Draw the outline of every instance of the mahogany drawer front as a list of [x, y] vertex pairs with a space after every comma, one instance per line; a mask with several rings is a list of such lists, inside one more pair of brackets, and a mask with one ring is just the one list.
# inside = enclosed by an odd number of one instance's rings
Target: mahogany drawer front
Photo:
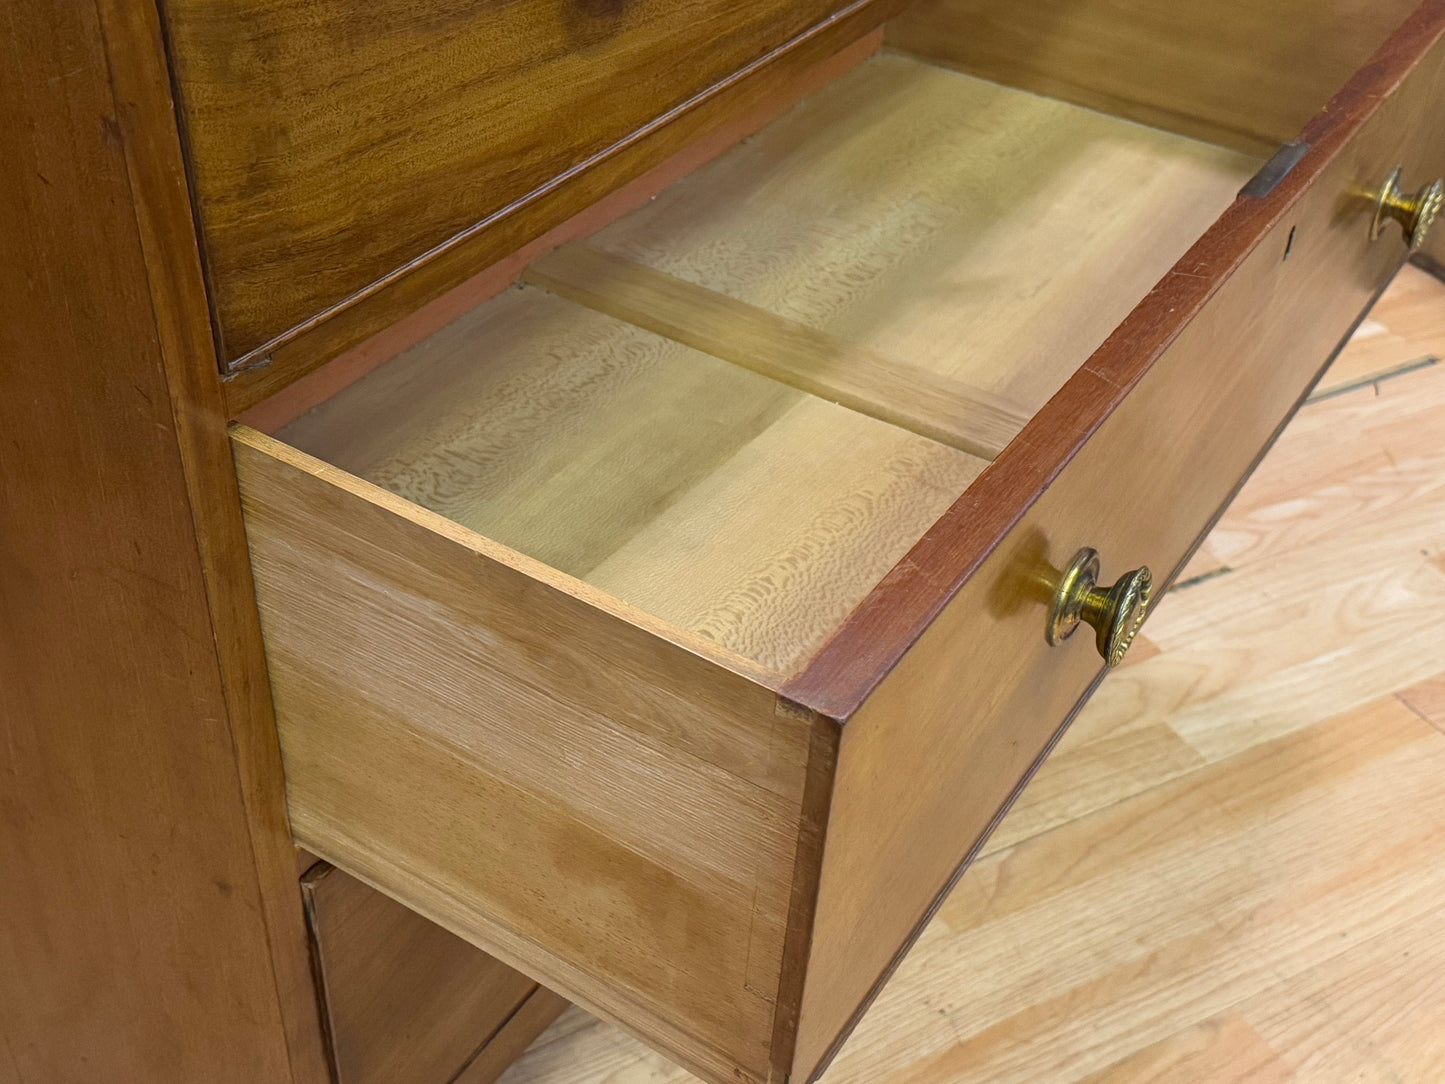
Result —
[[834, 14], [842, 0], [712, 0], [617, 2], [613, 0], [527, 0], [501, 4], [446, 0], [308, 0], [304, 2], [179, 0], [163, 6], [222, 359], [232, 363], [350, 299], [456, 237], [566, 179], [567, 173]]
[[[1038, 576], [1053, 576], [1084, 545], [1101, 552], [1105, 583], [1132, 568], [1149, 566], [1161, 591], [1174, 576], [1402, 260], [1406, 248], [1393, 224], [1377, 242], [1368, 240], [1375, 191], [1397, 165], [1419, 185], [1445, 173], [1445, 4], [1425, 5], [1301, 136], [1313, 149], [1264, 199], [1243, 195], [876, 592], [847, 629], [785, 693], [850, 718], [841, 741], [796, 1067], [827, 1059], [826, 1044], [844, 1035], [965, 864], [1102, 673], [1089, 628], [1053, 649], [1043, 641]], [[957, 594], [946, 599], [932, 569], [976, 565]], [[1079, 418], [1104, 420], [1081, 440]], [[913, 644], [899, 660], [889, 653], [898, 642]]]
[[318, 863], [301, 880], [338, 1084], [384, 1084], [402, 1079], [420, 1084], [447, 1084], [459, 1078], [475, 1084], [492, 1081], [565, 1007], [567, 1002], [417, 914], [327, 863]]
[[[553, 535], [551, 566], [301, 449], [238, 426], [234, 444], [286, 770], [292, 827], [300, 843], [591, 1011], [630, 1030], [707, 1080], [812, 1080], [1102, 669], [1086, 635], [1050, 648], [1044, 637], [1050, 579], [1081, 546], [1101, 551], [1106, 578], [1146, 563], [1163, 582], [1179, 565], [1406, 252], [1395, 227], [1372, 243], [1369, 195], [1398, 164], [1414, 184], [1445, 168], [1443, 4], [1431, 0], [1303, 134], [1312, 149], [1266, 196], [1242, 196], [979, 476], [961, 451], [941, 458], [964, 493], [798, 667], [785, 666], [681, 626], [560, 570], [576, 553]], [[693, 381], [710, 371], [703, 355], [578, 308], [576, 326], [645, 366], [638, 381], [672, 396], [670, 358]], [[510, 330], [572, 311], [530, 287], [509, 293], [473, 330], [495, 347], [499, 384], [527, 388], [498, 345]], [[547, 428], [569, 390], [550, 375], [510, 431], [579, 442], [586, 426]], [[414, 367], [353, 396], [361, 444], [417, 379]], [[705, 566], [706, 530], [656, 581]], [[436, 395], [449, 425], [491, 430]], [[896, 498], [886, 495], [845, 511], [855, 526]], [[488, 469], [513, 451], [488, 444], [467, 466]], [[613, 395], [607, 366], [573, 384]], [[445, 497], [452, 480], [426, 467], [425, 487]], [[415, 357], [455, 348], [456, 325]], [[740, 402], [754, 393], [749, 382], [718, 377]], [[716, 456], [729, 465], [745, 458], [729, 446]], [[524, 492], [518, 516], [536, 518]]]

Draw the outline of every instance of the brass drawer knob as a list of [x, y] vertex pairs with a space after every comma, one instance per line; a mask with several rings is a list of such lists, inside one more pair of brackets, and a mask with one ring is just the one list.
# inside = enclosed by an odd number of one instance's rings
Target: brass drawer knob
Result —
[[1055, 645], [1072, 635], [1082, 619], [1095, 629], [1097, 648], [1109, 667], [1118, 665], [1131, 645], [1147, 613], [1152, 585], [1152, 574], [1146, 566], [1123, 575], [1113, 587], [1105, 589], [1098, 586], [1100, 565], [1098, 552], [1086, 547], [1077, 553], [1059, 581], [1055, 591], [1046, 632], [1048, 644]]
[[1411, 252], [1420, 247], [1445, 202], [1445, 181], [1438, 178], [1412, 195], [1404, 195], [1400, 186], [1403, 170], [1398, 166], [1388, 178], [1378, 194], [1370, 236], [1373, 241], [1380, 236], [1386, 220], [1393, 219], [1400, 224]]

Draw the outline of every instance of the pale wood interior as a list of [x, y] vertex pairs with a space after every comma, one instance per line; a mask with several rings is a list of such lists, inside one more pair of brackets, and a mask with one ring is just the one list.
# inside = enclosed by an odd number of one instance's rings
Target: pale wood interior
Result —
[[[1445, 818], [1445, 659], [1440, 650], [1439, 615], [1445, 604], [1445, 364], [1445, 284], [1406, 268], [1212, 533], [1115, 674], [1102, 686], [967, 872], [825, 1077], [822, 1084], [1215, 1084], [1441, 1080], [1445, 1059]], [[637, 1041], [573, 1008], [531, 1047], [504, 1084], [695, 1084], [696, 1078]]]
[[699, 305], [727, 298], [868, 352], [891, 366], [919, 369], [1013, 403], [1025, 419], [1043, 405], [1226, 207], [1259, 163], [1256, 158], [961, 74], [903, 55], [884, 53], [856, 68], [745, 143], [594, 236], [589, 245], [699, 287]]
[[1418, 0], [1214, 0], [1204, 4], [1191, 0], [1052, 0], [913, 0], [887, 26], [887, 39], [892, 46], [990, 80], [1118, 114], [1176, 132], [1267, 155], [1298, 132], [1418, 5]]
[[747, 141], [594, 236], [537, 261], [518, 287], [484, 303], [283, 428], [280, 439], [784, 675], [797, 669], [1228, 204], [1257, 162], [1246, 156], [887, 53], [867, 61]]
[[983, 460], [803, 392], [532, 287], [505, 292], [279, 432], [281, 439], [654, 614], [778, 671], [790, 671], [807, 658], [985, 465]]

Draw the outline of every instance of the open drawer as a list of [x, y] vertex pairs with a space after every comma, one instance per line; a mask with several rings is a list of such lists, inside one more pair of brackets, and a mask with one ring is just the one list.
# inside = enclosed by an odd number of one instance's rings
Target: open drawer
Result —
[[1258, 160], [889, 53], [868, 60], [768, 128], [593, 237], [538, 260], [520, 281], [270, 436], [237, 426], [234, 441], [296, 837], [305, 846], [712, 1080], [812, 1080], [1105, 668], [1100, 651], [1126, 645], [1141, 608], [1083, 607], [1120, 635], [1049, 643], [1048, 625], [1078, 607], [1062, 573], [1083, 547], [1097, 549], [1108, 580], [1148, 566], [1158, 595], [1406, 252], [1402, 224], [1373, 229], [1381, 185], [1397, 166], [1416, 185], [1445, 168], [1445, 5], [1427, 3], [1281, 157], [1236, 198]]

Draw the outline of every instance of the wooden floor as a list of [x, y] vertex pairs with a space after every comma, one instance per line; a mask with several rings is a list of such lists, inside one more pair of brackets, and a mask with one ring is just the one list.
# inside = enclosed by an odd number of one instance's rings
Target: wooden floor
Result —
[[[1410, 268], [1401, 275], [1151, 619], [1126, 664], [1106, 682], [949, 899], [823, 1081], [827, 1084], [949, 1084], [967, 1082], [1166, 1082], [1386, 1081], [1431, 1084], [1445, 1081], [1445, 363], [1445, 285]], [[503, 1078], [505, 1084], [655, 1084], [693, 1079], [631, 1039], [571, 1008]]]

